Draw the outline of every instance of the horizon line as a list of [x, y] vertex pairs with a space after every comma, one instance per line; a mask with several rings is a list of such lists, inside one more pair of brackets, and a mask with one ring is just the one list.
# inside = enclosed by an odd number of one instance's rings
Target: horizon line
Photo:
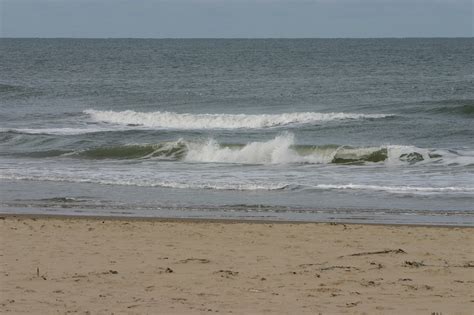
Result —
[[7, 36], [0, 36], [0, 39], [107, 39], [145, 39], [168, 40], [184, 40], [201, 39], [210, 40], [208, 39], [217, 40], [243, 40], [276, 39], [470, 39], [474, 38], [474, 36], [454, 36], [450, 37], [444, 36], [392, 36], [382, 37], [384, 36], [376, 37], [66, 37], [62, 36], [52, 37], [31, 37], [23, 36], [19, 37]]

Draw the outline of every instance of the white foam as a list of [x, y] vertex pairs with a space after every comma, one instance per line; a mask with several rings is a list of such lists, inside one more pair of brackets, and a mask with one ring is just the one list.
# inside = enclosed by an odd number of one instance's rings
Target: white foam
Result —
[[337, 120], [377, 118], [382, 118], [393, 115], [375, 114], [341, 113], [295, 112], [297, 113], [271, 114], [250, 115], [244, 114], [191, 114], [187, 113], [181, 114], [173, 112], [136, 112], [131, 110], [121, 111], [102, 111], [89, 109], [85, 111], [93, 120], [101, 122], [123, 125], [134, 125], [152, 128], [189, 129], [216, 129], [265, 128], [283, 126], [294, 124], [306, 124]]
[[290, 147], [294, 144], [294, 137], [291, 133], [286, 133], [266, 142], [252, 142], [240, 148], [221, 147], [213, 138], [204, 144], [188, 144], [188, 151], [184, 159], [190, 162], [223, 163], [258, 164], [277, 164], [300, 163], [311, 163], [315, 164], [324, 163], [329, 163], [333, 158], [337, 151], [335, 150], [327, 154], [317, 153], [306, 155], [300, 155]]
[[32, 175], [10, 174], [0, 174], [0, 179], [13, 180], [51, 181], [56, 182], [90, 183], [106, 185], [134, 186], [143, 187], [158, 187], [184, 189], [201, 189], [224, 190], [251, 191], [264, 191], [281, 190], [286, 188], [290, 185], [283, 183], [264, 183], [266, 182], [257, 183], [253, 182], [243, 183], [202, 182], [159, 181], [151, 179], [142, 179], [138, 178], [128, 179], [120, 178], [106, 179], [108, 178], [80, 177], [68, 176], [68, 174], [56, 175]]
[[[223, 146], [214, 139], [210, 139], [206, 142], [191, 142], [183, 141], [179, 143], [185, 143], [187, 150], [183, 160], [190, 162], [215, 163], [258, 164], [327, 164], [333, 162], [334, 158], [363, 161], [371, 154], [386, 149], [387, 159], [383, 163], [388, 166], [405, 165], [410, 162], [423, 163], [434, 163], [467, 165], [474, 164], [474, 155], [466, 155], [470, 153], [463, 151], [463, 156], [444, 150], [430, 150], [413, 146], [393, 145], [387, 145], [375, 147], [364, 147], [354, 148], [341, 146], [337, 147], [315, 147], [302, 152], [296, 150], [294, 135], [290, 133], [284, 133], [272, 139], [264, 142], [252, 142], [242, 146]], [[421, 156], [422, 160], [410, 161], [409, 155], [417, 153]]]
[[284, 189], [288, 187], [288, 185], [283, 183], [190, 183], [168, 182], [161, 182], [154, 185], [157, 186], [171, 188], [194, 189], [203, 189], [226, 190], [250, 191], [267, 190], [280, 190]]
[[376, 185], [354, 184], [317, 184], [319, 185], [312, 186], [312, 188], [321, 189], [351, 190], [358, 190], [381, 191], [385, 191], [391, 193], [410, 193], [414, 194], [433, 193], [450, 193], [448, 192], [457, 193], [470, 193], [474, 192], [474, 187], [431, 187], [409, 186], [390, 186]]
[[58, 182], [92, 183], [106, 185], [117, 185], [147, 187], [157, 187], [183, 189], [201, 189], [224, 190], [253, 191], [269, 191], [286, 189], [290, 187], [296, 187], [323, 190], [335, 190], [380, 191], [392, 194], [429, 195], [448, 194], [465, 194], [472, 195], [474, 192], [474, 187], [456, 186], [441, 187], [413, 186], [392, 186], [361, 184], [327, 184], [305, 185], [299, 185], [281, 182], [277, 183], [263, 182], [229, 182], [225, 183], [218, 181], [203, 182], [195, 181], [174, 181], [168, 180], [162, 181], [154, 179], [136, 178], [118, 178], [78, 177], [68, 173], [52, 175], [41, 174], [33, 175], [5, 173], [0, 175], [0, 179], [17, 180], [51, 181]]
[[[39, 134], [62, 135], [74, 135], [92, 133], [110, 131], [114, 131], [118, 128], [111, 129], [113, 128], [15, 128], [10, 129], [0, 129], [1, 132], [14, 132], [28, 134]], [[121, 130], [123, 129], [118, 129]]]
[[419, 163], [431, 163], [435, 162], [447, 165], [461, 165], [463, 166], [474, 165], [474, 151], [460, 150], [456, 153], [445, 149], [429, 149], [406, 145], [387, 145], [388, 157], [385, 163], [388, 165], [401, 165], [406, 163], [402, 157], [409, 154], [414, 153], [420, 154], [424, 160], [416, 162]]

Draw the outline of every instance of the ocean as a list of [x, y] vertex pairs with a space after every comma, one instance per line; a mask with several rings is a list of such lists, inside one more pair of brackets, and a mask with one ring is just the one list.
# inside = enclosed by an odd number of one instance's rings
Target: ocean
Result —
[[237, 219], [418, 224], [474, 225], [474, 38], [430, 39], [69, 39], [3, 39], [0, 44], [0, 213], [14, 213], [223, 219]]

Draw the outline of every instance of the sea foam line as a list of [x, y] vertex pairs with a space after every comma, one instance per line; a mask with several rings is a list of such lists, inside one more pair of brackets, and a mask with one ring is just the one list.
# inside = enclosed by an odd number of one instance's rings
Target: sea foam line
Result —
[[311, 189], [344, 191], [351, 190], [371, 192], [378, 191], [393, 194], [424, 195], [454, 194], [471, 195], [474, 193], [474, 187], [453, 186], [443, 187], [403, 186], [388, 186], [364, 184], [321, 184], [311, 185], [305, 184], [299, 185], [295, 183], [291, 184], [282, 182], [278, 183], [262, 182], [257, 183], [245, 182], [221, 183], [223, 182], [201, 182], [187, 183], [179, 181], [159, 181], [151, 179], [140, 179], [136, 178], [125, 179], [74, 177], [68, 176], [64, 174], [55, 176], [47, 175], [4, 174], [0, 174], [0, 179], [7, 180], [20, 180], [43, 181], [83, 183], [91, 183], [105, 185], [134, 186], [143, 187], [156, 187], [180, 189], [192, 189], [244, 191], [262, 191], [289, 190]]
[[119, 131], [124, 129], [100, 128], [83, 128], [85, 127], [79, 128], [64, 127], [62, 128], [4, 128], [0, 129], [0, 132], [11, 132], [23, 134], [28, 134], [39, 135], [43, 134], [48, 135], [65, 135], [63, 136], [72, 135], [78, 135], [83, 134], [103, 132], [112, 131]]
[[404, 193], [415, 194], [432, 193], [436, 194], [443, 193], [470, 193], [470, 194], [474, 192], [474, 187], [455, 187], [451, 186], [445, 187], [432, 187], [410, 186], [384, 186], [378, 185], [356, 184], [320, 184], [310, 187], [316, 189], [320, 189], [325, 190], [329, 189], [340, 190], [358, 190], [379, 191], [383, 191], [391, 193]]
[[121, 111], [102, 111], [90, 109], [83, 112], [89, 115], [95, 121], [121, 125], [140, 126], [151, 128], [192, 129], [229, 129], [250, 128], [254, 129], [267, 128], [297, 124], [308, 124], [328, 121], [341, 120], [373, 119], [389, 117], [394, 115], [376, 114], [341, 113], [295, 112], [295, 113], [247, 115], [248, 114], [198, 114], [167, 112], [136, 112], [131, 110]]
[[151, 179], [125, 179], [99, 178], [71, 177], [66, 174], [53, 176], [49, 175], [34, 175], [12, 174], [0, 174], [0, 179], [7, 180], [19, 180], [42, 181], [59, 182], [82, 183], [89, 183], [105, 185], [133, 186], [142, 187], [156, 187], [182, 189], [224, 190], [241, 191], [268, 191], [289, 189], [290, 185], [283, 183], [267, 183], [263, 182], [259, 183], [243, 182], [226, 183], [210, 182], [194, 182], [194, 183], [175, 181], [159, 181]]

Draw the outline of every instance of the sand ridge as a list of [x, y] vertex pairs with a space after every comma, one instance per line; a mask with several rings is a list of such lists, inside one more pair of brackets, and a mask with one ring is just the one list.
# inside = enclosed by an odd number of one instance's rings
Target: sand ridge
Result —
[[134, 220], [128, 219], [21, 217], [7, 216], [0, 219], [0, 313], [5, 314], [203, 314], [215, 313], [236, 314], [418, 313], [471, 314], [474, 309], [474, 228], [369, 225], [266, 223]]

